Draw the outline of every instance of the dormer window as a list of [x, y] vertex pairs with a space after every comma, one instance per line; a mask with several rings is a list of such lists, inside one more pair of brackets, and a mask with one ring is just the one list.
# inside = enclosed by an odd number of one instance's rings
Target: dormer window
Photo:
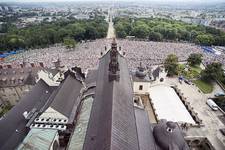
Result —
[[139, 88], [140, 91], [143, 90], [143, 85], [140, 85]]
[[135, 106], [143, 108], [144, 107], [142, 102], [141, 97], [136, 97], [133, 99], [134, 105]]
[[172, 133], [173, 131], [174, 130], [168, 127], [167, 130], [167, 131]]

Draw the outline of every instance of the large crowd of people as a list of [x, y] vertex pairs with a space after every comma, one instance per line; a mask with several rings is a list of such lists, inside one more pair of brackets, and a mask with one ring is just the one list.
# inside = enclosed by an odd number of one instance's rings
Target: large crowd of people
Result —
[[139, 65], [140, 61], [143, 65], [149, 66], [163, 63], [168, 55], [171, 54], [175, 54], [178, 58], [179, 61], [186, 61], [190, 54], [193, 53], [199, 53], [203, 55], [203, 64], [208, 64], [212, 62], [218, 62], [222, 63], [225, 68], [225, 53], [221, 53], [221, 55], [216, 55], [212, 53], [208, 52], [204, 52], [202, 48], [201, 47], [194, 44], [186, 43], [181, 43], [161, 42], [141, 41], [120, 40], [119, 39], [118, 43], [122, 48], [122, 49], [127, 55], [128, 62], [130, 68], [133, 68]]
[[[101, 56], [101, 52], [105, 52], [105, 46], [108, 50], [112, 41], [111, 39], [99, 39], [94, 41], [86, 42], [79, 43], [75, 48], [68, 49], [64, 46], [59, 44], [52, 46], [48, 48], [38, 49], [29, 50], [22, 53], [10, 56], [6, 58], [4, 62], [0, 62], [0, 64], [6, 64], [10, 63], [14, 65], [18, 65], [24, 61], [34, 63], [43, 62], [44, 65], [48, 67], [52, 67], [54, 66], [53, 62], [59, 58], [61, 60], [61, 64], [68, 67], [79, 66], [84, 70], [92, 68], [96, 68], [98, 64], [98, 60]], [[142, 61], [142, 65], [149, 66], [163, 63], [166, 57], [170, 54], [174, 54], [178, 57], [179, 61], [185, 61], [191, 53], [201, 53], [203, 56], [203, 63], [207, 64], [212, 62], [217, 61], [221, 63], [225, 66], [225, 54], [217, 55], [211, 53], [207, 53], [202, 50], [201, 47], [188, 43], [178, 43], [160, 42], [138, 41], [125, 40], [117, 40], [118, 48], [121, 47], [121, 51], [124, 52], [128, 62], [128, 68], [132, 69], [136, 68]]]

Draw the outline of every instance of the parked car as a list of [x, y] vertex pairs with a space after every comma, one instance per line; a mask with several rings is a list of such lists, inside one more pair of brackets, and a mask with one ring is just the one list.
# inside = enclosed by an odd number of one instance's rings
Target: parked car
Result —
[[225, 94], [223, 92], [219, 92], [214, 95], [216, 97], [225, 96]]
[[206, 103], [212, 110], [217, 111], [218, 110], [218, 106], [212, 99], [208, 99]]

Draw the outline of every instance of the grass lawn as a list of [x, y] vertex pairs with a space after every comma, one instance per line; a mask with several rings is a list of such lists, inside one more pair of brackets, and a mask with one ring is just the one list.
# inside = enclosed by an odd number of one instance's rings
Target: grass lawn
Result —
[[191, 70], [195, 71], [199, 73], [201, 73], [202, 69], [201, 70], [200, 66], [190, 66]]
[[179, 74], [178, 72], [178, 74], [183, 76], [188, 79], [198, 78], [202, 70], [199, 66], [190, 66], [188, 70], [186, 69], [185, 71], [185, 65], [183, 64], [179, 64], [178, 69]]
[[200, 80], [196, 80], [192, 82], [196, 84], [195, 85], [204, 93], [207, 94], [212, 92], [213, 91], [213, 87], [212, 83], [210, 83]]

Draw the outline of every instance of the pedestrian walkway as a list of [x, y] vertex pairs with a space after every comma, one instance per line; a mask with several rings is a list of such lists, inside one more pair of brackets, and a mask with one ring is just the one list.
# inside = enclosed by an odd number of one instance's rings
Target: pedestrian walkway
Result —
[[109, 25], [108, 28], [107, 37], [105, 38], [109, 39], [117, 37], [115, 35], [115, 33], [114, 26], [112, 20], [112, 15], [110, 11], [109, 12], [109, 23], [108, 21]]

